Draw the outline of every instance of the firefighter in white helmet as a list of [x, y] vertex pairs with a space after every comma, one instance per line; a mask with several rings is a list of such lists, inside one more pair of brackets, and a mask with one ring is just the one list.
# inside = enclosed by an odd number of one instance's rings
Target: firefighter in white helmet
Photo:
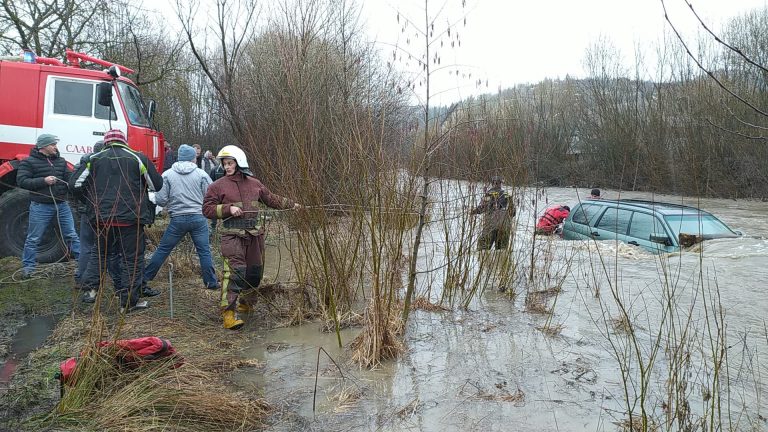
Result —
[[221, 253], [224, 263], [224, 268], [220, 304], [224, 327], [228, 329], [239, 329], [244, 324], [237, 314], [249, 312], [252, 307], [249, 293], [258, 288], [263, 274], [265, 242], [265, 237], [262, 219], [259, 215], [258, 201], [274, 209], [298, 209], [302, 206], [287, 198], [274, 194], [258, 180], [254, 178], [243, 150], [233, 145], [227, 145], [220, 150], [217, 157], [221, 162], [225, 175], [209, 186], [203, 202], [203, 214], [210, 219], [222, 219], [221, 230]]

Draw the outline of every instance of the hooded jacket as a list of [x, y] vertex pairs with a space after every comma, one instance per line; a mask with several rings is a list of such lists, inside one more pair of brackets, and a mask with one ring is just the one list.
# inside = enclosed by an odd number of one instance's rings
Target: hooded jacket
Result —
[[207, 173], [201, 169], [192, 161], [180, 161], [174, 163], [171, 168], [162, 174], [163, 186], [155, 195], [156, 204], [165, 207], [171, 217], [188, 214], [202, 214], [203, 199], [212, 181]]
[[[46, 156], [36, 147], [31, 149], [29, 157], [21, 161], [17, 169], [16, 183], [22, 188], [31, 191], [30, 196], [31, 201], [48, 204], [66, 202], [68, 195], [68, 187], [67, 182], [70, 177], [71, 171], [67, 165], [66, 160], [60, 156], [58, 152], [52, 156]], [[54, 176], [61, 181], [57, 181], [52, 185], [45, 184], [45, 177]]]
[[94, 207], [94, 212], [90, 214], [92, 223], [121, 225], [126, 224], [150, 224], [154, 219], [154, 213], [151, 209], [148, 192], [162, 189], [163, 179], [145, 155], [134, 151], [122, 144], [110, 143], [100, 152], [92, 154], [86, 164], [81, 166], [71, 177], [70, 186], [76, 193], [84, 191], [87, 199]]

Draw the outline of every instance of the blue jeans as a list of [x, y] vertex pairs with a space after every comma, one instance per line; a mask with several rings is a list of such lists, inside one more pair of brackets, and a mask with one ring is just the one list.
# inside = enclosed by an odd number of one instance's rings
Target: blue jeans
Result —
[[[77, 284], [81, 284], [83, 276], [86, 272], [89, 264], [91, 252], [94, 246], [96, 239], [96, 234], [87, 214], [81, 214], [80, 227], [80, 254], [78, 260], [78, 267], [75, 274], [75, 279]], [[113, 253], [107, 257], [107, 270], [112, 278], [115, 289], [121, 286], [121, 278], [120, 255]]]
[[74, 225], [74, 221], [70, 207], [67, 202], [62, 202], [55, 204], [42, 203], [31, 201], [29, 208], [29, 221], [27, 233], [22, 259], [24, 273], [30, 273], [35, 270], [37, 251], [38, 247], [45, 233], [46, 229], [54, 223], [60, 226], [61, 234], [65, 241], [71, 254], [78, 259], [80, 252], [80, 242]]
[[209, 242], [208, 220], [201, 214], [184, 214], [186, 215], [173, 216], [158, 246], [145, 270], [144, 277], [145, 281], [153, 280], [161, 267], [174, 248], [182, 239], [189, 232], [197, 252], [205, 285], [210, 288], [218, 286], [212, 259]]

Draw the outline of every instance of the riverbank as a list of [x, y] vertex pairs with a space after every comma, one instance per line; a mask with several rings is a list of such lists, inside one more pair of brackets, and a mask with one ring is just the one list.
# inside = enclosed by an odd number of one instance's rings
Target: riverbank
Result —
[[[72, 291], [71, 276], [3, 284], [1, 295], [3, 361], [9, 360], [10, 341], [29, 315], [54, 314], [60, 318], [53, 331], [41, 346], [18, 361], [13, 376], [0, 396], [0, 430], [82, 429], [91, 430], [149, 430], [161, 423], [175, 430], [217, 430], [252, 429], [261, 425], [271, 408], [256, 390], [236, 389], [230, 377], [237, 370], [263, 368], [263, 363], [242, 355], [241, 351], [256, 334], [255, 329], [274, 324], [257, 317], [268, 316], [259, 310], [246, 318], [246, 327], [240, 332], [222, 329], [217, 308], [218, 291], [204, 290], [198, 276], [180, 274], [174, 281], [173, 317], [170, 316], [170, 293], [168, 280], [152, 285], [163, 293], [149, 300], [151, 307], [145, 311], [129, 313], [122, 321], [110, 287], [106, 289], [100, 307], [102, 313], [94, 314], [91, 305], [82, 304]], [[61, 398], [59, 384], [54, 377], [61, 362], [101, 340], [128, 339], [144, 336], [157, 336], [169, 339], [184, 360], [183, 366], [172, 370], [167, 364], [126, 372], [102, 371], [97, 384], [88, 389], [83, 378]], [[146, 380], [144, 390], [131, 396], [125, 392]], [[7, 278], [14, 265], [6, 259], [3, 276]], [[98, 361], [87, 367], [97, 371]], [[159, 401], [151, 395], [162, 396]]]

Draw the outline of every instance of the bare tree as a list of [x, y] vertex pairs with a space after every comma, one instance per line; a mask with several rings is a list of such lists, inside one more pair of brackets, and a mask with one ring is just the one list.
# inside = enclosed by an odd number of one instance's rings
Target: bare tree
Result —
[[[437, 46], [445, 37], [453, 48], [461, 43], [456, 27], [458, 23], [466, 23], [466, 15], [452, 23], [448, 22], [446, 28], [435, 28], [435, 24], [443, 9], [439, 9], [437, 13], [430, 9], [430, 0], [424, 0], [423, 16], [416, 20], [397, 14], [398, 24], [402, 18], [403, 33], [407, 27], [415, 27], [415, 36], [414, 45], [418, 51], [413, 53], [404, 48], [405, 54], [416, 58], [421, 71], [407, 83], [411, 89], [415, 89], [417, 82], [425, 86], [425, 95], [422, 102], [423, 124], [421, 148], [417, 147], [419, 142], [414, 142], [415, 174], [422, 179], [418, 208], [418, 221], [410, 254], [407, 285], [402, 318], [404, 323], [407, 321], [415, 290], [417, 275], [417, 264], [424, 228], [426, 224], [430, 198], [430, 184], [433, 180], [433, 155], [445, 142], [447, 135], [443, 129], [443, 124], [458, 106], [454, 104], [447, 111], [436, 117], [429, 107], [434, 92], [431, 87], [433, 74], [443, 68], [440, 50]], [[393, 54], [393, 58], [397, 58], [398, 54], [397, 49]], [[462, 1], [462, 8], [466, 4]], [[406, 43], [410, 44], [409, 38]], [[420, 41], [418, 46], [416, 40]]]
[[[244, 46], [252, 40], [254, 35], [259, 9], [255, 0], [217, 0], [215, 4], [214, 15], [202, 30], [197, 26], [195, 19], [200, 11], [201, 6], [197, 1], [184, 2], [176, 0], [176, 12], [191, 50], [203, 71], [210, 81], [229, 113], [227, 118], [238, 140], [243, 140], [246, 133], [246, 120], [237, 103], [238, 89], [235, 83], [236, 74], [240, 64]], [[200, 34], [206, 35], [201, 40], [196, 36]], [[209, 41], [207, 37], [210, 33], [214, 41]]]
[[63, 58], [66, 48], [77, 49], [88, 43], [89, 29], [104, 0], [2, 0], [2, 8], [3, 12], [0, 16], [0, 28], [5, 29], [0, 34], [0, 49], [6, 53], [13, 53], [25, 49], [29, 49], [42, 56]]

